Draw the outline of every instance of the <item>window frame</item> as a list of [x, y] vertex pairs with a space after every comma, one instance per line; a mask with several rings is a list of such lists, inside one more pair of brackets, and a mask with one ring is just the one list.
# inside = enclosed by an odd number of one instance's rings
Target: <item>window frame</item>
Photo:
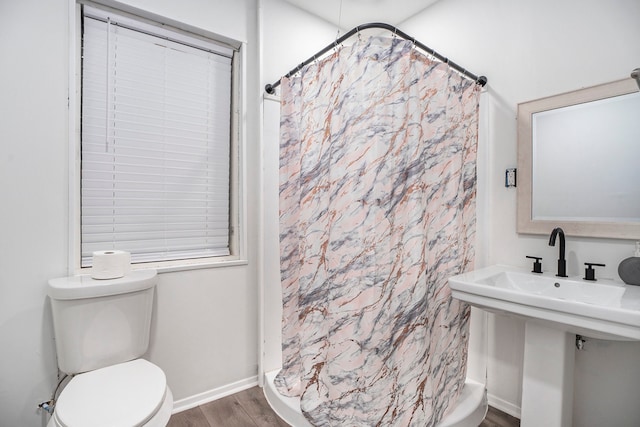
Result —
[[230, 195], [229, 208], [230, 216], [229, 245], [230, 255], [222, 256], [165, 261], [145, 262], [132, 264], [132, 269], [155, 269], [162, 272], [242, 265], [248, 264], [246, 253], [246, 163], [245, 148], [246, 122], [242, 119], [246, 114], [246, 66], [246, 43], [235, 40], [161, 16], [138, 9], [118, 4], [118, 8], [111, 7], [110, 2], [100, 3], [82, 0], [69, 0], [69, 92], [68, 97], [69, 119], [69, 258], [68, 269], [70, 275], [90, 274], [92, 267], [81, 267], [81, 104], [82, 82], [81, 65], [82, 23], [82, 5], [108, 10], [130, 19], [161, 29], [166, 28], [172, 31], [226, 46], [233, 50], [231, 88]]

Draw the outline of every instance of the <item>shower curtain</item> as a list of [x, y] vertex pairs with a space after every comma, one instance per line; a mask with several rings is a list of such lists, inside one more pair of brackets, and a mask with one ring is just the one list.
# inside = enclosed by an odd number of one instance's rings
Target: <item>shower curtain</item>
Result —
[[282, 80], [280, 164], [280, 229], [283, 300], [283, 367], [276, 379], [276, 387], [283, 396], [300, 396], [302, 413], [314, 426], [436, 426], [455, 402], [464, 384], [466, 372], [469, 308], [451, 297], [446, 278], [471, 268], [474, 257], [477, 124], [479, 87], [449, 68], [417, 51], [412, 43], [395, 38], [370, 37], [338, 49], [328, 58], [305, 67], [297, 76]]

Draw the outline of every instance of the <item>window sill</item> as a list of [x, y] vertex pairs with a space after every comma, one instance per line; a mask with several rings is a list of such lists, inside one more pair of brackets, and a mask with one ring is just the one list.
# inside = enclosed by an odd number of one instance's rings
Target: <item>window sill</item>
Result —
[[[231, 267], [246, 265], [249, 263], [247, 259], [241, 259], [237, 257], [227, 257], [226, 259], [208, 258], [184, 260], [153, 262], [138, 263], [130, 265], [133, 271], [153, 269], [160, 273], [184, 271], [203, 269]], [[84, 267], [76, 274], [81, 275], [87, 275], [91, 274], [91, 267]]]
[[158, 273], [161, 273], [194, 270], [198, 269], [221, 268], [248, 265], [248, 260], [244, 259], [234, 258], [222, 260], [217, 260], [210, 258], [203, 259], [184, 260], [174, 261], [155, 262], [147, 263], [143, 263], [132, 265], [132, 270], [156, 269]]

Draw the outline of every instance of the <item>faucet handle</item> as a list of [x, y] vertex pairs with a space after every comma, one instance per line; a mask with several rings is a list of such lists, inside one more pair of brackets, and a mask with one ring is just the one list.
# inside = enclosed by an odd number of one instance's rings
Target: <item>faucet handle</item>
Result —
[[592, 281], [596, 281], [595, 274], [595, 270], [593, 267], [597, 266], [599, 267], [603, 267], [607, 266], [605, 264], [597, 263], [586, 263], [584, 264], [588, 267], [585, 270], [585, 275], [584, 280]]
[[541, 262], [542, 258], [541, 257], [527, 256], [526, 257], [526, 258], [533, 259], [535, 260], [533, 264], [533, 268], [532, 272], [535, 273], [542, 273], [542, 266]]

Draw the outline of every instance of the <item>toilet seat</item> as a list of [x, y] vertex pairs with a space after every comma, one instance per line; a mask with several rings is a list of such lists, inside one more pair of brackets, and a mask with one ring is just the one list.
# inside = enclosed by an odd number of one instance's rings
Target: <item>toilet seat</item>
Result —
[[136, 427], [142, 426], [152, 419], [157, 412], [166, 406], [167, 394], [171, 394], [167, 386], [164, 372], [157, 366], [143, 359], [131, 361], [76, 375], [63, 390], [56, 404], [53, 417], [57, 426], [72, 427], [89, 426], [96, 427], [119, 426]]

